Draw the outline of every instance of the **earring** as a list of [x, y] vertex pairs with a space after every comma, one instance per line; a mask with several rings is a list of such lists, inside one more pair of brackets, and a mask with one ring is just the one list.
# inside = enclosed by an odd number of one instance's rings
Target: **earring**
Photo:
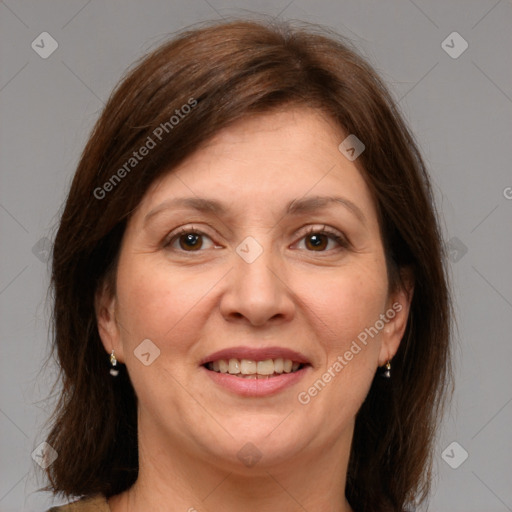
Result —
[[382, 374], [383, 377], [386, 378], [390, 378], [391, 376], [390, 369], [391, 371], [391, 365], [389, 359], [387, 363], [386, 363], [384, 372]]
[[117, 359], [116, 359], [114, 350], [113, 349], [110, 355], [110, 362], [112, 367], [110, 370], [110, 374], [115, 377], [119, 374], [119, 370], [115, 368], [117, 365]]

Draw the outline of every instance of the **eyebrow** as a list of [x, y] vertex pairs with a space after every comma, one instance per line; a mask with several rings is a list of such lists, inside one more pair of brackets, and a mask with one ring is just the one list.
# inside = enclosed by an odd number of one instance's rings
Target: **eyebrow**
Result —
[[[305, 214], [324, 209], [331, 205], [336, 204], [342, 205], [354, 215], [361, 223], [366, 224], [366, 218], [360, 208], [351, 201], [345, 198], [337, 196], [321, 196], [315, 195], [296, 199], [288, 203], [285, 209], [285, 215], [298, 215]], [[154, 217], [162, 211], [175, 208], [184, 208], [193, 209], [205, 213], [209, 213], [221, 217], [229, 214], [229, 209], [217, 200], [198, 197], [180, 197], [167, 200], [158, 205], [147, 214], [144, 219], [144, 224], [146, 224]]]

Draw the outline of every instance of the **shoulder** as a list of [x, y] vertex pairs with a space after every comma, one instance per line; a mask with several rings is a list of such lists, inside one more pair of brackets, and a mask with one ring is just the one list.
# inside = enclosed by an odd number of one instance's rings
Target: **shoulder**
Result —
[[85, 497], [78, 500], [74, 502], [64, 505], [50, 508], [47, 512], [111, 512], [108, 503], [104, 495], [94, 495], [96, 496]]

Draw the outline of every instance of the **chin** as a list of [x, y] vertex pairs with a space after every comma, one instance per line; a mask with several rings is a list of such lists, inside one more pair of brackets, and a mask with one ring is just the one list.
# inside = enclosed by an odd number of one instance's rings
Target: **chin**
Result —
[[259, 417], [253, 414], [249, 420], [241, 420], [234, 424], [223, 424], [233, 437], [223, 436], [224, 444], [217, 439], [211, 443], [215, 443], [215, 457], [224, 458], [228, 456], [227, 463], [243, 469], [247, 468], [252, 469], [256, 467], [269, 469], [299, 455], [314, 437], [313, 433], [309, 436], [308, 427], [304, 424], [301, 429], [296, 424], [291, 428], [286, 424], [286, 414], [279, 417]]

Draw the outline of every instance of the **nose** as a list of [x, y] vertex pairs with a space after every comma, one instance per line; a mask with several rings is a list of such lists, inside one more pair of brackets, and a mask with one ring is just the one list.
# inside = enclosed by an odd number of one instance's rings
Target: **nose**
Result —
[[228, 275], [229, 280], [220, 302], [220, 311], [224, 318], [229, 321], [245, 322], [253, 326], [263, 326], [268, 323], [275, 324], [289, 321], [294, 317], [295, 307], [292, 290], [287, 282], [285, 267], [278, 255], [272, 252], [271, 248], [264, 247], [262, 252], [254, 261], [250, 262], [235, 252], [233, 256], [233, 269]]

